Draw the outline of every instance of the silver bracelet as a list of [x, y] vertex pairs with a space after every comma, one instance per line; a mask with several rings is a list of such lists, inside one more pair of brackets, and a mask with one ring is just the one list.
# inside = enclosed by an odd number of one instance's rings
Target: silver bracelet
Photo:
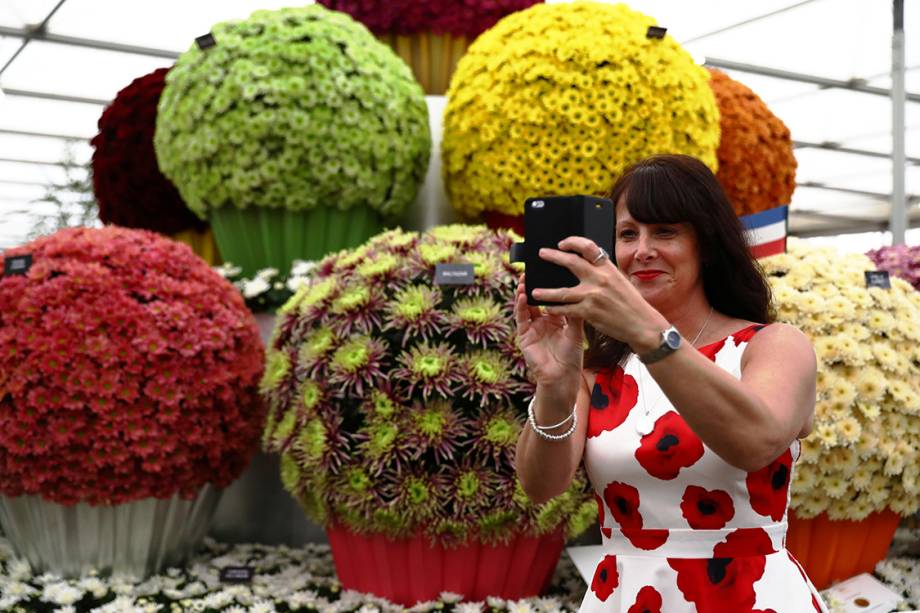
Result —
[[[534, 432], [544, 439], [556, 441], [565, 439], [573, 434], [577, 426], [577, 418], [576, 411], [577, 405], [573, 407], [572, 414], [559, 423], [551, 426], [539, 426], [536, 422], [533, 406], [535, 401], [535, 396], [530, 402], [528, 406], [528, 420]], [[567, 431], [558, 435], [550, 434], [545, 430], [550, 430], [561, 426], [568, 422], [570, 419], [573, 423]]]

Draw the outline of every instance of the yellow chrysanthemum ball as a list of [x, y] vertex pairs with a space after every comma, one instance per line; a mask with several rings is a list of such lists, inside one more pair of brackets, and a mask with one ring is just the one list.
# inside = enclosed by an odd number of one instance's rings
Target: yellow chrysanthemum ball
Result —
[[791, 506], [800, 518], [809, 518], [826, 511], [831, 520], [860, 520], [873, 512], [889, 509], [906, 516], [920, 509], [920, 314], [920, 294], [902, 279], [891, 278], [891, 288], [866, 287], [865, 272], [877, 268], [864, 254], [842, 254], [830, 248], [818, 248], [790, 238], [788, 253], [760, 260], [772, 286], [778, 319], [801, 328], [813, 341], [818, 361], [817, 399], [814, 432], [802, 442], [802, 455], [794, 477]]
[[672, 37], [652, 38], [647, 33], [656, 20], [622, 5], [580, 2], [537, 6], [507, 16], [480, 36], [460, 61], [447, 94], [442, 149], [444, 179], [452, 205], [464, 218], [474, 218], [485, 212], [522, 216], [524, 199], [530, 196], [605, 193], [626, 166], [655, 153], [681, 153], [696, 156], [716, 171], [719, 139], [719, 113], [706, 73]]

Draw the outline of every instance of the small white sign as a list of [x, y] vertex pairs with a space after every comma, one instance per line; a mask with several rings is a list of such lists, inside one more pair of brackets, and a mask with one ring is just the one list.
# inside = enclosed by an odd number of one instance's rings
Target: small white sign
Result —
[[896, 608], [897, 604], [901, 599], [899, 595], [869, 574], [863, 573], [832, 586], [823, 592], [829, 597], [839, 601], [844, 605], [838, 610], [842, 613], [888, 613]]

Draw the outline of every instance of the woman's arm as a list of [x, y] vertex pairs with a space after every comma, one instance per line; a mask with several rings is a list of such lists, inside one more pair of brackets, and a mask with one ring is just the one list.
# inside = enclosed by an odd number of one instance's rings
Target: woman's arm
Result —
[[[809, 339], [794, 327], [783, 324], [774, 324], [763, 329], [753, 336], [742, 358], [742, 375], [740, 381], [685, 343], [673, 354], [647, 367], [649, 371], [677, 410], [701, 440], [728, 463], [747, 471], [759, 470], [781, 455], [795, 438], [807, 435], [811, 428], [815, 399], [816, 358]], [[633, 348], [640, 354], [657, 348], [660, 335], [650, 331], [645, 341]]]
[[[516, 450], [516, 471], [525, 492], [534, 503], [540, 504], [566, 491], [571, 483], [582, 459], [590, 405], [589, 379], [594, 377], [583, 375], [581, 384], [574, 399], [538, 386], [534, 402], [535, 417], [538, 425], [551, 425], [561, 421], [570, 415], [574, 404], [577, 418], [577, 426], [573, 434], [562, 440], [548, 440], [541, 437], [526, 423], [520, 436]], [[572, 426], [570, 422], [550, 432], [552, 434], [563, 434]]]
[[[816, 359], [809, 340], [792, 326], [774, 325], [762, 330], [751, 339], [742, 360], [742, 379], [738, 380], [691, 347], [686, 341], [677, 352], [649, 366], [649, 371], [684, 419], [705, 444], [730, 464], [745, 470], [758, 470], [777, 458], [796, 437], [809, 432], [815, 399]], [[537, 298], [566, 304], [547, 308], [549, 314], [582, 319], [609, 337], [622, 340], [640, 355], [659, 347], [661, 333], [670, 323], [645, 300], [625, 276], [610, 263], [591, 264], [591, 256], [599, 250], [594, 243], [582, 237], [570, 237], [559, 243], [560, 250], [541, 250], [541, 257], [571, 270], [581, 282], [573, 288], [533, 290]]]

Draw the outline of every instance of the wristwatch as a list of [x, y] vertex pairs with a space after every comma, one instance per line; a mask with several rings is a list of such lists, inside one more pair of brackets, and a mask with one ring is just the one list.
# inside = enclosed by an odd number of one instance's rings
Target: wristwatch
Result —
[[650, 364], [660, 360], [674, 352], [679, 348], [682, 338], [677, 329], [673, 325], [661, 333], [661, 343], [659, 347], [647, 353], [638, 356], [641, 362], [645, 364]]

